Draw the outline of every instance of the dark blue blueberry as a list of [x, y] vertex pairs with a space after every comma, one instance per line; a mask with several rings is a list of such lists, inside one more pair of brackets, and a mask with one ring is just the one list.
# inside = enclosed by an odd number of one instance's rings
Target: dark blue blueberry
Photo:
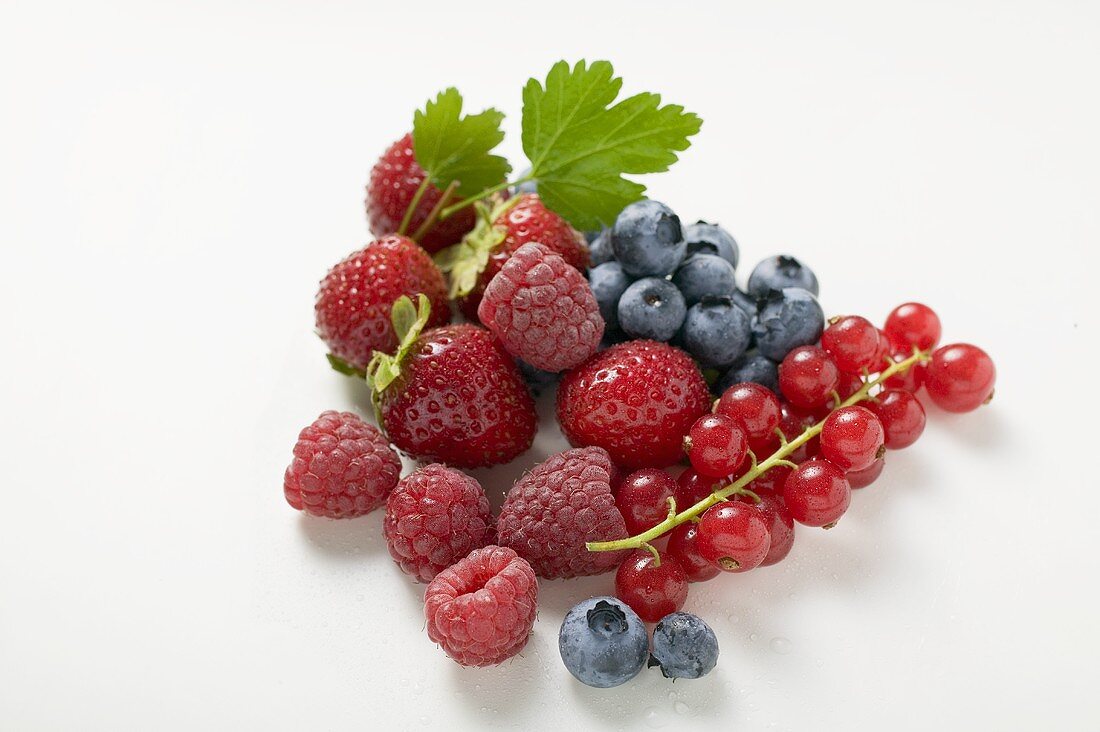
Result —
[[627, 273], [635, 277], [652, 276], [664, 277], [673, 273], [683, 260], [686, 249], [679, 219], [671, 209], [662, 203], [646, 199], [630, 204], [618, 216], [612, 228], [611, 239], [614, 254]]
[[665, 678], [697, 679], [709, 673], [716, 665], [719, 653], [718, 643], [714, 631], [702, 620], [693, 614], [682, 612], [675, 612], [666, 616], [657, 623], [653, 635], [653, 648], [650, 666], [659, 666]]
[[[514, 187], [515, 194], [518, 195], [529, 193], [538, 193], [537, 180], [530, 180], [521, 183]], [[520, 179], [524, 178], [531, 173], [531, 168], [528, 167], [521, 172], [518, 177]]]
[[559, 649], [564, 665], [581, 683], [598, 688], [608, 688], [620, 685], [636, 676], [646, 664], [648, 653], [648, 637], [644, 623], [630, 607], [613, 597], [596, 597], [580, 602], [566, 614], [559, 633]]
[[606, 329], [613, 329], [618, 327], [618, 303], [623, 293], [631, 283], [631, 278], [624, 273], [620, 264], [612, 261], [601, 264], [590, 269], [588, 273], [589, 284], [594, 295], [606, 325]]
[[714, 297], [708, 296], [688, 310], [679, 335], [683, 346], [702, 366], [720, 368], [728, 366], [746, 351], [751, 341], [751, 318], [727, 297]]
[[734, 267], [726, 260], [717, 255], [707, 254], [694, 254], [686, 259], [673, 276], [672, 281], [681, 292], [689, 306], [697, 303], [707, 296], [730, 296], [737, 288]]
[[601, 264], [614, 260], [614, 254], [611, 244], [611, 240], [610, 229], [603, 229], [589, 242], [590, 266], [595, 267]]
[[750, 295], [762, 297], [770, 291], [788, 288], [801, 288], [810, 292], [815, 296], [819, 294], [819, 286], [817, 278], [811, 270], [793, 257], [781, 255], [762, 260], [750, 275], [747, 288]]
[[735, 269], [739, 261], [739, 249], [738, 245], [732, 236], [720, 226], [702, 221], [683, 227], [683, 237], [687, 247], [687, 256], [698, 253], [714, 254], [721, 257], [729, 262]]
[[778, 368], [777, 363], [759, 354], [744, 354], [732, 363], [713, 385], [714, 393], [720, 396], [732, 385], [745, 382], [751, 382], [759, 384], [779, 394], [778, 379]]
[[818, 341], [824, 329], [824, 316], [821, 306], [810, 292], [801, 288], [786, 288], [778, 291], [771, 291], [761, 303], [753, 327], [757, 347], [760, 353], [773, 361], [780, 362], [788, 352], [799, 346], [812, 344]]
[[532, 392], [537, 396], [545, 389], [557, 382], [560, 374], [541, 370], [531, 365], [520, 359], [515, 359], [524, 378]]
[[617, 312], [619, 327], [633, 338], [645, 338], [661, 341], [667, 341], [675, 335], [683, 323], [686, 313], [686, 303], [681, 293], [672, 283], [662, 278], [650, 277], [635, 281], [624, 292], [619, 300]]
[[757, 299], [751, 296], [739, 289], [735, 289], [731, 295], [731, 298], [734, 304], [742, 308], [750, 317], [755, 318], [757, 311]]

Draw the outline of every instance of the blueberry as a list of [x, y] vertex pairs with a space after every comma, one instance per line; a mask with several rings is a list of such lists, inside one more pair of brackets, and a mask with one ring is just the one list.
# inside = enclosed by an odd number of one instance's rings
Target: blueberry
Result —
[[610, 229], [605, 228], [594, 237], [589, 243], [590, 262], [592, 267], [614, 260], [614, 253], [611, 246], [611, 240]]
[[589, 270], [588, 274], [589, 284], [598, 304], [600, 312], [606, 324], [606, 329], [613, 329], [618, 327], [618, 303], [623, 293], [631, 283], [631, 279], [623, 272], [620, 263], [611, 261], [596, 266]]
[[631, 608], [613, 597], [596, 597], [580, 602], [566, 614], [559, 633], [559, 649], [564, 665], [581, 683], [598, 688], [608, 688], [620, 685], [636, 676], [646, 664], [648, 653], [648, 637], [644, 623]]
[[694, 254], [686, 259], [673, 276], [672, 281], [681, 292], [689, 306], [699, 302], [706, 296], [729, 296], [737, 287], [734, 267], [726, 260], [719, 256], [710, 254]]
[[744, 382], [753, 382], [770, 389], [778, 394], [778, 366], [775, 362], [759, 354], [744, 354], [733, 362], [714, 384], [713, 389], [716, 394], [720, 395], [732, 385]]
[[734, 305], [729, 297], [716, 297], [708, 296], [688, 310], [680, 334], [683, 347], [705, 367], [726, 367], [744, 353], [751, 341], [751, 319], [741, 308]]
[[611, 241], [615, 256], [628, 274], [638, 277], [649, 276], [666, 276], [672, 274], [684, 258], [686, 248], [679, 219], [667, 205], [651, 200], [642, 200], [629, 205], [620, 212], [612, 228]]
[[731, 294], [731, 298], [734, 304], [742, 308], [750, 317], [755, 318], [757, 311], [757, 299], [751, 296], [739, 289], [735, 289]]
[[645, 338], [661, 341], [667, 341], [675, 335], [683, 323], [686, 313], [686, 304], [684, 298], [675, 285], [663, 278], [650, 277], [635, 281], [624, 292], [619, 300], [617, 311], [619, 327], [629, 335], [635, 338]]
[[697, 679], [709, 673], [716, 665], [719, 653], [717, 638], [711, 628], [697, 616], [684, 612], [675, 612], [666, 616], [657, 623], [653, 635], [653, 651], [649, 666], [659, 666], [663, 675], [667, 678]]
[[811, 270], [793, 257], [781, 255], [763, 260], [755, 267], [748, 280], [748, 294], [758, 297], [762, 297], [772, 290], [779, 290], [787, 288], [801, 288], [810, 292], [815, 296], [819, 294], [819, 286], [817, 278]]
[[559, 373], [544, 371], [533, 366], [520, 359], [516, 359], [517, 364], [524, 379], [533, 393], [537, 396], [545, 389], [556, 383], [560, 375]]
[[719, 256], [726, 260], [736, 269], [739, 261], [739, 248], [733, 237], [720, 226], [702, 221], [683, 227], [683, 237], [687, 247], [687, 254], [705, 253]]
[[787, 288], [777, 291], [771, 291], [760, 304], [757, 318], [753, 326], [757, 347], [761, 354], [776, 362], [782, 361], [788, 352], [799, 346], [812, 344], [818, 341], [824, 329], [824, 314], [815, 297], [807, 290], [800, 288]]

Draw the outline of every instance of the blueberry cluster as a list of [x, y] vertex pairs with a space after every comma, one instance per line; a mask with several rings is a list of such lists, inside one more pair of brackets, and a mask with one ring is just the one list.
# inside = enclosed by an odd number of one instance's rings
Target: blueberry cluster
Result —
[[645, 199], [625, 207], [611, 227], [597, 234], [590, 244], [592, 263], [588, 278], [607, 328], [609, 340], [643, 338], [674, 343], [689, 352], [704, 368], [719, 372], [714, 388], [719, 393], [731, 384], [749, 380], [777, 390], [777, 365], [792, 348], [817, 342], [824, 327], [824, 314], [816, 299], [819, 287], [814, 272], [791, 256], [776, 256], [760, 262], [748, 277], [746, 289], [740, 289], [735, 272], [739, 261], [739, 245], [723, 227], [701, 221], [683, 227], [678, 216], [664, 203]]

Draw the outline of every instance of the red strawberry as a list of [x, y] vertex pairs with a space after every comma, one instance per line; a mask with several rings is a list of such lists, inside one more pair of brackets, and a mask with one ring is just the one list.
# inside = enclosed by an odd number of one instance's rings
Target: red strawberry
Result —
[[565, 375], [560, 384], [557, 396], [557, 415], [562, 431], [573, 446], [603, 446], [617, 465], [628, 468], [663, 467], [674, 464], [683, 458], [682, 442], [695, 420], [710, 410], [711, 402], [706, 383], [695, 362], [685, 352], [666, 344], [643, 339], [619, 344], [597, 354]]
[[399, 344], [389, 317], [394, 304], [400, 296], [414, 297], [421, 293], [426, 294], [431, 303], [432, 316], [428, 326], [446, 325], [450, 319], [446, 284], [442, 274], [427, 254], [410, 239], [392, 234], [372, 242], [334, 266], [321, 282], [315, 306], [317, 331], [335, 357], [358, 370], [365, 369], [375, 350], [390, 353]]
[[[391, 145], [382, 155], [372, 169], [365, 202], [371, 230], [377, 237], [396, 232], [409, 206], [426, 173], [415, 160], [411, 132]], [[422, 238], [420, 244], [429, 252], [435, 252], [460, 241], [465, 233], [474, 228], [475, 214], [473, 208], [467, 207], [445, 220], [437, 223]], [[441, 198], [443, 192], [433, 184], [429, 184], [417, 206], [411, 219], [408, 231], [415, 232]]]
[[466, 468], [487, 466], [508, 462], [531, 447], [538, 422], [533, 402], [517, 365], [487, 330], [467, 323], [422, 331], [432, 310], [427, 298], [421, 295], [416, 308], [408, 298], [402, 298], [394, 305], [392, 318], [401, 342], [394, 356], [376, 353], [366, 371], [380, 422], [394, 446], [416, 459]]
[[476, 227], [462, 239], [462, 243], [440, 253], [437, 257], [441, 269], [451, 274], [451, 296], [459, 298], [460, 310], [472, 321], [478, 321], [477, 311], [485, 288], [517, 249], [525, 244], [534, 242], [543, 244], [583, 274], [589, 263], [589, 252], [584, 236], [571, 227], [562, 217], [545, 207], [537, 194], [524, 194], [495, 205], [493, 209], [477, 204], [478, 218]]

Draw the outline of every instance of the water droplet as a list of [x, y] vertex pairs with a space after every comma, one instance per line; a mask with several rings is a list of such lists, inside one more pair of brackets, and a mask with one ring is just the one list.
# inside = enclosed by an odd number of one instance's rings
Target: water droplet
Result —
[[752, 642], [753, 641], [757, 640], [758, 636], [756, 633], [750, 633], [749, 638]]
[[427, 726], [430, 724], [430, 720], [428, 716], [424, 716], [420, 717], [420, 723], [425, 726]]
[[652, 728], [658, 728], [665, 727], [668, 723], [667, 715], [662, 709], [655, 707], [649, 707], [644, 714], [646, 725]]
[[792, 648], [792, 644], [790, 640], [781, 636], [772, 638], [769, 645], [772, 651], [778, 654], [783, 655], [789, 654]]
[[688, 715], [692, 713], [691, 707], [682, 701], [675, 701], [674, 708], [677, 713], [683, 715]]

